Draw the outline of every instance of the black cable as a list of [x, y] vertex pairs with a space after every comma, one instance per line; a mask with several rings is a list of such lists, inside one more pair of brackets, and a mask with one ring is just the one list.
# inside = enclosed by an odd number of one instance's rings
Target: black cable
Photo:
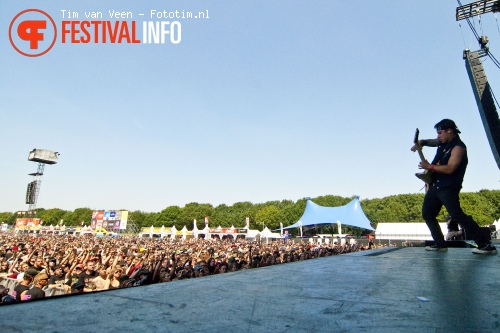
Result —
[[[476, 40], [479, 40], [479, 36], [476, 30], [468, 17], [467, 16], [466, 20], [471, 30], [476, 38]], [[457, 1], [460, 7], [461, 6], [462, 6], [461, 2], [462, 1], [458, 0]]]
[[488, 54], [489, 57], [496, 66], [500, 69], [500, 63], [489, 51]]

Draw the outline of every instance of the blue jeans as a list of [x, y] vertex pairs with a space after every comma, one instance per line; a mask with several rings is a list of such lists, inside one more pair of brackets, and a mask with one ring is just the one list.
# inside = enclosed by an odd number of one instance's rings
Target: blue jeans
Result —
[[467, 239], [474, 239], [480, 248], [488, 244], [489, 244], [489, 239], [482, 233], [480, 228], [477, 223], [473, 220], [471, 216], [465, 214], [460, 206], [459, 194], [460, 190], [450, 188], [438, 189], [437, 186], [431, 185], [424, 198], [422, 209], [422, 215], [429, 229], [434, 240], [438, 246], [444, 246], [446, 241], [436, 218], [444, 205], [453, 220], [457, 221], [465, 231]]

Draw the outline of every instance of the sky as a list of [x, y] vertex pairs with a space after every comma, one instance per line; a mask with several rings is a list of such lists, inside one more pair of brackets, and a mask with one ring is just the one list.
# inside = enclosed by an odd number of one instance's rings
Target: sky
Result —
[[[410, 151], [416, 128], [420, 128], [420, 138], [436, 138], [434, 125], [443, 118], [454, 119], [468, 148], [469, 164], [462, 191], [500, 190], [500, 174], [487, 140], [462, 57], [463, 48], [479, 49], [466, 22], [455, 22], [456, 0], [411, 0], [403, 1], [329, 0], [304, 1], [266, 0], [110, 0], [106, 1], [0, 0], [0, 155], [0, 213], [27, 210], [25, 202], [26, 187], [38, 163], [28, 161], [28, 152], [35, 148], [60, 152], [58, 164], [46, 165], [36, 207], [70, 210], [81, 208], [158, 212], [171, 205], [183, 206], [192, 202], [229, 205], [244, 201], [259, 203], [276, 200], [293, 200], [330, 194], [348, 197], [359, 195], [361, 200], [410, 193], [424, 193], [422, 181], [413, 176], [418, 170], [419, 155]], [[66, 33], [66, 43], [62, 42], [63, 11], [80, 14], [73, 21], [86, 21], [85, 13], [100, 11], [111, 24], [136, 21], [138, 43], [69, 43], [71, 33]], [[9, 39], [9, 27], [17, 15], [27, 9], [41, 9], [54, 20], [58, 32], [54, 46], [40, 57], [27, 57], [16, 51]], [[169, 34], [164, 44], [141, 43], [143, 21], [168, 21], [177, 43], [171, 43]], [[474, 19], [477, 28], [490, 38], [490, 51], [499, 58], [500, 30], [495, 13]], [[151, 12], [206, 12], [209, 18], [150, 18]], [[499, 69], [486, 59], [484, 65], [493, 90], [500, 90]], [[108, 11], [132, 12], [132, 19], [110, 19]], [[14, 45], [24, 49], [29, 42], [13, 37]], [[423, 153], [430, 161], [436, 149], [425, 147]], [[49, 37], [39, 47], [48, 47]]]

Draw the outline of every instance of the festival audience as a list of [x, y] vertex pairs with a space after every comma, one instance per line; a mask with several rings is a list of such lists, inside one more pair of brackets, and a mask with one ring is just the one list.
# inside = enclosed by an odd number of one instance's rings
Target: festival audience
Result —
[[290, 240], [285, 240], [264, 242], [241, 239], [236, 240], [215, 238], [209, 239], [188, 239], [121, 237], [104, 237], [56, 235], [12, 234], [0, 234], [0, 278], [18, 278], [11, 294], [17, 301], [43, 298], [47, 295], [89, 292], [167, 282], [233, 272], [240, 270], [283, 264], [327, 256], [336, 255], [368, 249], [355, 244], [330, 244], [296, 243]]

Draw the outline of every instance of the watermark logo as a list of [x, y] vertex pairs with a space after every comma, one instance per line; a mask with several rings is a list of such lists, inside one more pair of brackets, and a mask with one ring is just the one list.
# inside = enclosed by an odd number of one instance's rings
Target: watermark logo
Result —
[[55, 22], [48, 14], [41, 10], [37, 9], [27, 9], [16, 15], [11, 22], [9, 29], [9, 37], [11, 44], [17, 52], [25, 56], [32, 57], [37, 57], [46, 54], [55, 44], [57, 36], [57, 30]]
[[[155, 9], [143, 12], [121, 11], [110, 10], [106, 12], [96, 11], [88, 11], [78, 12], [70, 10], [60, 10], [62, 19], [58, 21], [60, 25], [58, 30], [55, 22], [50, 15], [40, 9], [27, 9], [17, 14], [12, 20], [9, 27], [9, 39], [13, 48], [19, 53], [28, 57], [39, 57], [51, 50], [58, 37], [61, 46], [83, 47], [87, 45], [98, 44], [128, 44], [133, 45], [154, 44], [163, 45], [167, 44], [178, 45], [182, 40], [182, 31], [181, 20], [209, 19], [208, 10], [196, 12], [184, 11], [159, 11]], [[136, 17], [147, 19], [143, 21], [136, 21]]]

